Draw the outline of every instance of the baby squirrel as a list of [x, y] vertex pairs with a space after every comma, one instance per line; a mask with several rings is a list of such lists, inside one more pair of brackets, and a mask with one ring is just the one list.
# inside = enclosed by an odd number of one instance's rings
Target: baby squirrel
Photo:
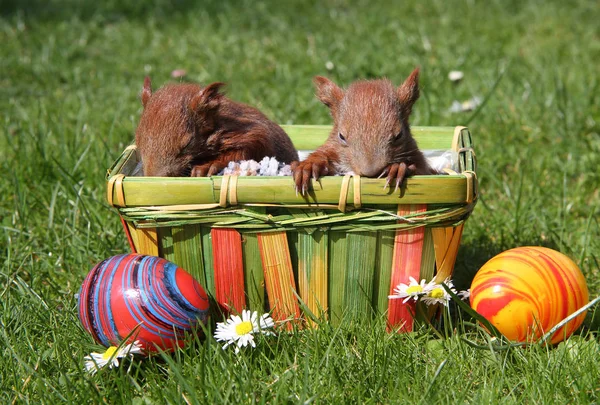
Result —
[[349, 172], [366, 177], [387, 176], [386, 188], [393, 179], [397, 190], [405, 177], [415, 174], [419, 175], [436, 174], [435, 170], [430, 167], [411, 134], [408, 120], [414, 104], [419, 96], [418, 76], [420, 70], [416, 68], [400, 87], [396, 88], [386, 79], [353, 82], [345, 91], [327, 78], [318, 76], [314, 80], [319, 100], [329, 107], [334, 121], [333, 128], [326, 142], [313, 152], [303, 162], [294, 162], [292, 167], [296, 189], [305, 194], [311, 177], [316, 180], [322, 176]]
[[143, 110], [136, 133], [136, 144], [141, 156], [144, 176], [186, 176], [199, 177], [215, 175], [231, 161], [247, 160], [251, 159], [259, 161], [265, 157], [274, 157], [279, 161], [288, 163], [298, 159], [298, 154], [287, 134], [278, 126], [257, 109], [247, 105], [230, 100], [219, 91], [224, 83], [216, 82], [203, 87], [196, 84], [169, 84], [152, 93], [150, 78], [146, 77], [141, 95]]

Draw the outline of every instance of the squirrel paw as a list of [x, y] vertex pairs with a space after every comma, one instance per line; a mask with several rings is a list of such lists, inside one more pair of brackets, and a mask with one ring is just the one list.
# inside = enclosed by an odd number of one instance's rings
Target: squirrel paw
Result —
[[291, 168], [295, 186], [296, 193], [300, 192], [303, 196], [306, 194], [311, 176], [315, 181], [322, 176], [329, 174], [328, 162], [325, 160], [310, 161], [306, 160], [301, 162], [296, 161], [291, 163]]
[[386, 183], [383, 189], [386, 189], [395, 178], [395, 187], [394, 192], [396, 192], [403, 181], [406, 177], [410, 177], [412, 175], [416, 172], [416, 165], [414, 164], [407, 165], [403, 162], [399, 163], [394, 163], [385, 168], [380, 177], [387, 175], [386, 179]]
[[225, 166], [220, 162], [212, 162], [204, 164], [193, 166], [191, 172], [190, 177], [209, 177], [215, 175], [221, 171]]

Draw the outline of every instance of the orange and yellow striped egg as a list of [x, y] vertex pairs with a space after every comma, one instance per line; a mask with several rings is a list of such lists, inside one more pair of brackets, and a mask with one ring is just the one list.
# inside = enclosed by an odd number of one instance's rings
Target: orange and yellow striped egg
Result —
[[[537, 339], [575, 311], [588, 303], [589, 297], [585, 278], [576, 264], [564, 254], [548, 248], [540, 247], [518, 247], [501, 253], [491, 259], [480, 268], [471, 284], [471, 307], [494, 325], [504, 336], [513, 341], [524, 342]], [[584, 312], [555, 332], [550, 341], [555, 344], [570, 336], [581, 324], [586, 316]]]

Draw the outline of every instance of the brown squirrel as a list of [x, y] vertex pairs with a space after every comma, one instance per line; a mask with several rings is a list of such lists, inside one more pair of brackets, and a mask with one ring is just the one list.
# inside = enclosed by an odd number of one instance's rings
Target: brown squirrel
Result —
[[290, 139], [283, 129], [269, 119], [256, 108], [230, 100], [219, 91], [224, 84], [219, 82], [213, 83], [203, 87], [196, 84], [172, 84], [166, 85], [152, 93], [150, 78], [146, 76], [141, 96], [141, 101], [144, 108], [136, 133], [136, 144], [141, 156], [144, 176], [186, 176], [199, 177], [215, 175], [231, 161], [247, 160], [252, 159], [258, 161], [265, 157], [275, 157], [278, 161], [288, 163], [298, 159], [298, 155]]
[[314, 80], [319, 100], [329, 107], [334, 121], [333, 128], [326, 142], [313, 152], [303, 162], [294, 162], [292, 166], [296, 189], [305, 194], [311, 177], [316, 180], [321, 176], [351, 172], [365, 177], [388, 176], [385, 188], [395, 179], [396, 190], [406, 176], [414, 175], [436, 174], [437, 172], [430, 167], [411, 134], [408, 120], [414, 104], [419, 96], [418, 76], [420, 70], [416, 68], [399, 88], [395, 88], [389, 80], [384, 79], [353, 82], [345, 92], [328, 78], [317, 76]]

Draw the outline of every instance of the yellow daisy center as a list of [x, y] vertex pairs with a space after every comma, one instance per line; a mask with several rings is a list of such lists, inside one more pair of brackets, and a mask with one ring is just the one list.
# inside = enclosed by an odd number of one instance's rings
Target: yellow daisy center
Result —
[[433, 298], [443, 298], [444, 296], [444, 291], [443, 289], [438, 287], [438, 288], [433, 289], [430, 293], [430, 296]]
[[409, 286], [406, 291], [407, 295], [408, 294], [422, 293], [423, 291], [423, 287], [422, 289], [421, 285], [412, 285], [414, 286]]
[[102, 358], [105, 360], [109, 360], [114, 354], [117, 350], [117, 347], [113, 346], [111, 346], [103, 353]]
[[237, 325], [236, 324], [235, 330], [238, 335], [244, 335], [249, 333], [253, 330], [253, 326], [251, 321], [244, 321]]

